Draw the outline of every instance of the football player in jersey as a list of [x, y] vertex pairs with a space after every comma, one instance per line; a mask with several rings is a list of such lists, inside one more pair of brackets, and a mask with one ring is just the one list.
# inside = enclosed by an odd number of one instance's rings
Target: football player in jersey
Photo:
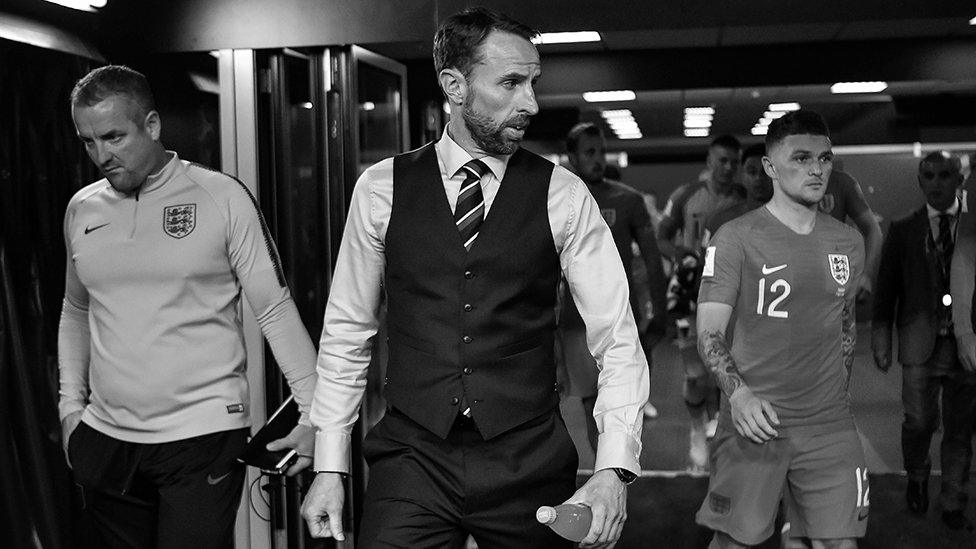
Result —
[[[855, 337], [855, 296], [864, 265], [864, 243], [858, 231], [818, 211], [832, 167], [831, 141], [825, 121], [816, 113], [800, 109], [771, 123], [766, 139], [767, 154], [762, 163], [774, 186], [773, 198], [764, 206], [723, 224], [706, 250], [698, 312], [698, 346], [702, 359], [714, 375], [726, 401], [712, 448], [709, 491], [697, 515], [697, 521], [715, 531], [710, 548], [745, 547], [760, 543], [772, 534], [779, 497], [786, 498], [792, 537], [808, 538], [814, 547], [856, 547], [856, 538], [864, 536], [869, 508], [869, 487], [864, 455], [852, 417], [848, 387]], [[734, 338], [728, 338], [734, 317]]]
[[713, 139], [709, 147], [703, 180], [681, 185], [670, 196], [664, 210], [657, 234], [659, 250], [672, 261], [674, 269], [668, 289], [668, 310], [676, 317], [677, 337], [675, 342], [681, 350], [679, 357], [685, 373], [683, 395], [690, 419], [689, 428], [689, 464], [692, 471], [700, 471], [706, 468], [708, 460], [707, 438], [714, 433], [715, 418], [719, 408], [718, 392], [695, 350], [695, 319], [694, 312], [705, 222], [716, 211], [722, 210], [739, 201], [736, 182], [741, 144], [736, 138], [730, 135], [722, 135]]

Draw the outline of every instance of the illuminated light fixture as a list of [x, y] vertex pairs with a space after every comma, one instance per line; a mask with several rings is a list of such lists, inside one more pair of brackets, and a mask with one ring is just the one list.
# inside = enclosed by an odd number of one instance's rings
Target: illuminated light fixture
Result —
[[553, 44], [574, 43], [597, 42], [601, 40], [600, 34], [596, 31], [574, 31], [572, 32], [564, 32], [542, 33], [530, 41], [534, 44]]
[[70, 8], [83, 11], [94, 12], [99, 9], [104, 8], [107, 4], [107, 0], [46, 0], [46, 1]]
[[751, 130], [751, 134], [754, 135], [766, 135], [768, 131], [768, 126], [764, 126], [756, 125]]
[[785, 111], [775, 111], [771, 110], [764, 113], [763, 117], [768, 118], [774, 120], [783, 116], [788, 113]]
[[583, 99], [588, 102], [600, 102], [623, 101], [632, 101], [636, 99], [636, 95], [634, 91], [630, 90], [615, 90], [611, 91], [599, 91], [583, 92]]
[[761, 117], [757, 122], [756, 126], [767, 126], [774, 120], [773, 118], [765, 117]]
[[631, 118], [621, 118], [617, 119], [612, 119], [607, 121], [607, 123], [611, 128], [620, 129], [624, 129], [630, 127], [637, 127], [637, 123], [635, 119]]
[[628, 109], [610, 109], [601, 111], [601, 115], [604, 119], [606, 123], [612, 130], [618, 139], [638, 139], [643, 137], [638, 124], [634, 118], [632, 112]]
[[371, 111], [375, 109], [376, 107], [374, 102], [370, 101], [365, 101], [367, 102], [362, 103], [361, 107], [363, 111]]
[[976, 17], [973, 17], [973, 18], [969, 20], [969, 24], [972, 25], [976, 25]]
[[690, 120], [709, 121], [713, 120], [713, 115], [705, 114], [686, 114], [684, 115], [684, 119], [686, 122]]
[[684, 111], [686, 115], [715, 115], [715, 108], [708, 106], [704, 106], [702, 107], [685, 107]]
[[213, 50], [209, 52], [209, 55], [217, 59], [221, 58], [220, 57], [220, 51], [218, 50]]
[[773, 103], [769, 104], [768, 109], [771, 111], [781, 111], [786, 112], [800, 110], [800, 104], [796, 102], [787, 102], [785, 103]]
[[305, 102], [301, 103], [301, 107], [302, 107], [309, 110], [313, 108], [313, 103], [311, 102]]
[[684, 128], [684, 137], [709, 137], [709, 130], [706, 128]]
[[710, 120], [686, 119], [684, 122], [684, 128], [710, 128], [712, 124]]
[[632, 118], [632, 112], [628, 109], [613, 109], [609, 110], [601, 111], [601, 116], [605, 119], [609, 120], [617, 118]]
[[887, 83], [882, 81], [867, 81], [863, 82], [839, 82], [832, 85], [830, 89], [832, 93], [836, 94], [853, 93], [877, 93], [883, 91], [887, 88]]

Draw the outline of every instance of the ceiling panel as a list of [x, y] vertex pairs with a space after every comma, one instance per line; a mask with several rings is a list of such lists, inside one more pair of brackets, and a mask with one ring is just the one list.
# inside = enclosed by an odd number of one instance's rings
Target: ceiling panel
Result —
[[826, 41], [832, 40], [838, 33], [843, 25], [839, 23], [814, 23], [812, 24], [800, 24], [727, 27], [722, 30], [721, 45], [730, 46], [757, 44], [792, 43]]
[[[893, 20], [871, 20], [853, 21], [846, 23], [836, 37], [837, 40], [860, 40], [894, 38], [921, 37], [934, 37], [960, 35], [976, 35], [976, 27], [968, 25], [967, 19], [960, 17], [946, 18], [909, 19]], [[976, 4], [974, 4], [972, 15], [976, 15]]]
[[720, 28], [664, 29], [652, 29], [632, 31], [606, 31], [601, 33], [604, 42], [608, 48], [616, 50], [637, 49], [661, 49], [695, 47], [713, 47], [719, 44]]

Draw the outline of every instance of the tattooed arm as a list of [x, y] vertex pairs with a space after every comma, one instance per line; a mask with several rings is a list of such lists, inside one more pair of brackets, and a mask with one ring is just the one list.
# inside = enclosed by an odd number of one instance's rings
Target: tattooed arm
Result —
[[715, 377], [717, 384], [729, 398], [732, 422], [736, 430], [740, 435], [757, 443], [765, 442], [777, 436], [774, 426], [779, 424], [777, 415], [769, 402], [754, 395], [745, 382], [731, 354], [725, 335], [732, 313], [731, 305], [714, 302], [699, 303], [697, 325], [699, 353], [704, 363]]
[[842, 324], [841, 345], [847, 376], [846, 386], [849, 386], [852, 370], [854, 360], [856, 337], [855, 299], [846, 299], [842, 313]]

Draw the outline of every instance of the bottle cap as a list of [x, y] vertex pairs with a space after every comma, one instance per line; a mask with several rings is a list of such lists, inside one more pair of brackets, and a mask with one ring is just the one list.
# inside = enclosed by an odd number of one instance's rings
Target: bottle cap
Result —
[[542, 506], [538, 508], [536, 514], [536, 518], [539, 523], [544, 524], [550, 524], [556, 520], [557, 514], [554, 508], [549, 506]]

